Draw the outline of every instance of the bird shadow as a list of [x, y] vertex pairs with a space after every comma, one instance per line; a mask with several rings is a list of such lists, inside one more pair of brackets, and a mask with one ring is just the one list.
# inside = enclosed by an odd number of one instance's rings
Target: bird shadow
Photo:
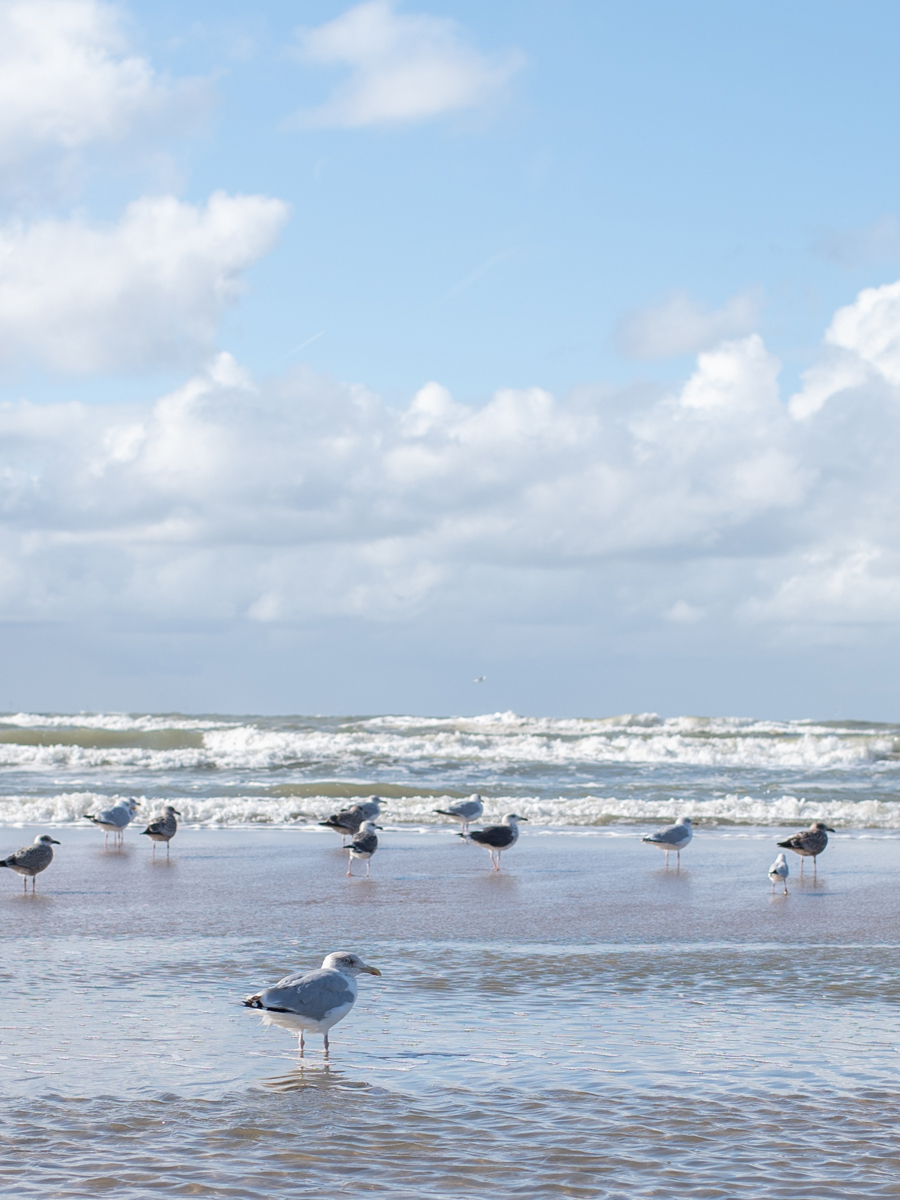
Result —
[[270, 1093], [283, 1094], [306, 1090], [368, 1090], [373, 1086], [365, 1081], [350, 1079], [339, 1070], [334, 1069], [330, 1062], [324, 1060], [317, 1063], [299, 1062], [297, 1066], [280, 1075], [259, 1080], [257, 1085]]

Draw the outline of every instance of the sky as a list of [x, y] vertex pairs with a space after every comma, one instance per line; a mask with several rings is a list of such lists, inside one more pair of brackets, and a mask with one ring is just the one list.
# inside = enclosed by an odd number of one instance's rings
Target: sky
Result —
[[900, 7], [886, 0], [628, 0], [423, 0], [347, 2], [0, 0], [0, 709], [212, 712], [606, 715], [628, 712], [900, 721], [900, 74]]

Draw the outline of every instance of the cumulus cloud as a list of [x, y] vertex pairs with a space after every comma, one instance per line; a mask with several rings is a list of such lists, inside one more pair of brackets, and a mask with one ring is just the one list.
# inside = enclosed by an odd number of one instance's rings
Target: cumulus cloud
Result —
[[455, 21], [422, 14], [399, 14], [390, 0], [366, 0], [325, 25], [298, 31], [296, 54], [304, 61], [320, 65], [350, 67], [350, 76], [321, 107], [300, 113], [298, 120], [307, 125], [355, 127], [416, 122], [484, 104], [496, 96], [522, 64], [522, 56], [515, 52], [490, 56], [471, 47]]
[[658, 627], [679, 638], [706, 637], [712, 627], [744, 630], [742, 637], [841, 638], [864, 628], [898, 623], [900, 594], [900, 379], [891, 375], [891, 342], [861, 329], [880, 304], [892, 304], [890, 290], [861, 298], [835, 319], [834, 334], [868, 355], [870, 374], [801, 421], [790, 415], [778, 391], [779, 363], [755, 334], [701, 353], [689, 378], [675, 391], [583, 389], [561, 398], [539, 388], [501, 389], [483, 405], [462, 404], [437, 381], [428, 382], [405, 406], [388, 405], [365, 387], [334, 383], [301, 369], [264, 384], [253, 380], [227, 355], [155, 404], [122, 406], [5, 404], [0, 410], [0, 619], [65, 620], [90, 612], [144, 621], [243, 621], [256, 626], [340, 617], [384, 621], [491, 613], [501, 621], [601, 621], [606, 629]]
[[616, 347], [627, 357], [640, 360], [656, 360], [706, 349], [726, 339], [752, 332], [757, 320], [761, 304], [761, 292], [756, 288], [744, 290], [731, 297], [722, 308], [711, 310], [693, 300], [682, 290], [673, 291], [660, 305], [637, 310], [625, 315], [618, 325], [615, 334]]
[[173, 84], [159, 78], [147, 60], [129, 51], [114, 7], [92, 0], [0, 0], [0, 185], [8, 191], [32, 191], [58, 174], [78, 153], [94, 145], [116, 145], [154, 131], [171, 133], [207, 104], [206, 86], [201, 81], [183, 81]]
[[221, 311], [240, 293], [242, 272], [271, 248], [288, 214], [283, 202], [263, 196], [231, 196], [217, 192], [201, 207], [168, 196], [142, 199], [130, 204], [117, 224], [95, 226], [79, 218], [0, 226], [0, 363], [35, 362], [61, 371], [82, 372], [158, 367], [194, 361], [211, 349]]

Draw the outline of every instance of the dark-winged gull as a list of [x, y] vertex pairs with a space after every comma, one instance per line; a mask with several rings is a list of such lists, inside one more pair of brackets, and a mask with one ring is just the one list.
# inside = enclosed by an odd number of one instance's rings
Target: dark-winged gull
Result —
[[345, 845], [347, 836], [354, 836], [359, 830], [364, 821], [373, 820], [380, 815], [381, 807], [381, 799], [377, 796], [371, 796], [368, 800], [353, 805], [349, 808], [334, 814], [317, 824], [328, 827], [341, 834]]
[[380, 977], [381, 973], [377, 968], [366, 964], [355, 953], [333, 952], [325, 958], [321, 968], [307, 973], [289, 975], [270, 988], [246, 998], [242, 1003], [248, 1007], [263, 1010], [263, 1024], [274, 1024], [298, 1034], [300, 1054], [304, 1054], [304, 1032], [322, 1033], [326, 1056], [329, 1049], [329, 1030], [349, 1012], [357, 998], [357, 975], [363, 972]]
[[32, 891], [35, 891], [35, 876], [49, 866], [53, 859], [53, 845], [60, 845], [58, 841], [45, 834], [36, 837], [34, 843], [15, 852], [4, 859], [0, 860], [0, 867], [9, 868], [23, 876], [23, 888], [27, 893], [27, 878], [32, 877]]
[[680, 866], [680, 850], [689, 844], [693, 835], [691, 818], [686, 816], [678, 818], [674, 824], [659, 830], [642, 838], [642, 842], [657, 846], [666, 852], [666, 866], [668, 866], [668, 857], [671, 850], [676, 851], [678, 865]]
[[107, 841], [109, 833], [113, 832], [118, 840], [122, 839], [125, 827], [132, 821], [139, 805], [137, 801], [132, 798], [121, 802], [97, 815], [86, 813], [84, 817], [91, 820], [95, 825], [103, 829], [105, 834], [105, 846]]
[[476, 793], [472, 795], [466, 800], [450, 806], [446, 809], [440, 810], [433, 810], [436, 814], [445, 815], [452, 817], [460, 822], [464, 834], [468, 832], [469, 823], [481, 818], [484, 806], [480, 795]]
[[347, 873], [349, 877], [352, 873], [352, 862], [355, 857], [366, 862], [366, 877], [369, 876], [370, 861], [378, 846], [378, 840], [375, 830], [382, 828], [371, 821], [365, 821], [357, 834], [349, 844], [349, 857]]
[[176, 817], [182, 814], [172, 806], [167, 804], [164, 816], [149, 824], [142, 834], [150, 837], [153, 843], [153, 853], [155, 857], [156, 842], [164, 841], [166, 845], [168, 858], [170, 850], [169, 845], [171, 840], [177, 832], [177, 822]]
[[459, 836], [476, 843], [488, 849], [494, 870], [500, 870], [500, 856], [502, 851], [510, 849], [518, 841], [519, 832], [517, 822], [524, 821], [528, 819], [511, 812], [504, 817], [504, 823], [465, 833], [460, 833]]
[[786, 881], [789, 875], [789, 868], [783, 851], [777, 857], [769, 869], [768, 875], [772, 883], [772, 891], [774, 895], [776, 883], [779, 881], [782, 882], [784, 889], [784, 894], [788, 895], [788, 890], [786, 885]]
[[781, 848], [792, 850], [801, 856], [801, 877], [803, 873], [803, 858], [807, 856], [813, 857], [815, 875], [817, 856], [824, 851], [828, 842], [827, 833], [836, 831], [821, 821], [814, 821], [808, 829], [799, 831], [787, 840], [776, 844]]

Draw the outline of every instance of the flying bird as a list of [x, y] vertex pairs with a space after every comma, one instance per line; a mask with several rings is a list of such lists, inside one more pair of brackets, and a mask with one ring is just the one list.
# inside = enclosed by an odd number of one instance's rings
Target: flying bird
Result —
[[801, 856], [801, 877], [803, 873], [803, 858], [807, 856], [813, 857], [815, 875], [817, 856], [823, 852], [828, 842], [827, 833], [836, 831], [821, 821], [814, 821], [808, 829], [799, 831], [794, 835], [786, 840], [777, 844], [780, 848], [792, 850]]
[[487, 675], [483, 675], [475, 678], [473, 682], [477, 684], [482, 683], [487, 679]]
[[330, 816], [322, 821], [318, 822], [319, 825], [331, 828], [336, 832], [341, 834], [343, 839], [342, 845], [346, 845], [346, 837], [356, 835], [364, 821], [374, 820], [380, 815], [381, 805], [381, 798], [377, 796], [372, 796], [366, 801], [355, 804], [348, 808]]
[[466, 800], [450, 806], [443, 810], [432, 810], [437, 814], [450, 816], [461, 822], [463, 835], [468, 832], [469, 822], [479, 820], [483, 813], [484, 806], [480, 795], [476, 793], [472, 795]]
[[784, 894], [788, 895], [788, 890], [786, 885], [786, 881], [789, 875], [789, 868], [783, 851], [777, 857], [769, 869], [768, 875], [772, 883], [772, 891], [774, 896], [776, 882], [782, 882], [784, 889]]
[[693, 835], [691, 817], [678, 817], [676, 823], [664, 828], [642, 838], [642, 842], [657, 846], [666, 852], [666, 866], [668, 867], [669, 854], [673, 849], [676, 853], [676, 862], [680, 867], [680, 850], [689, 844]]
[[333, 952], [325, 958], [321, 968], [304, 974], [289, 975], [270, 988], [246, 998], [243, 1002], [246, 1007], [263, 1010], [263, 1024], [274, 1024], [298, 1034], [300, 1055], [304, 1053], [304, 1035], [307, 1031], [324, 1035], [324, 1049], [327, 1057], [329, 1049], [329, 1030], [349, 1013], [357, 997], [356, 976], [363, 972], [379, 977], [382, 973], [353, 953]]
[[164, 841], [167, 848], [167, 857], [169, 856], [170, 842], [177, 832], [177, 816], [181, 816], [181, 813], [169, 804], [165, 809], [165, 816], [150, 823], [142, 834], [150, 837], [153, 843], [153, 851], [154, 857], [157, 842]]
[[48, 835], [39, 835], [32, 844], [17, 851], [0, 861], [0, 867], [9, 868], [23, 876], [23, 888], [27, 893], [27, 878], [32, 877], [32, 891], [35, 892], [35, 876], [49, 866], [54, 857], [52, 846], [61, 844]]
[[85, 818], [91, 820], [94, 824], [103, 829], [105, 834], [104, 845], [107, 844], [108, 836], [110, 832], [114, 833], [117, 841], [121, 841], [126, 827], [133, 819], [139, 804], [134, 798], [121, 802], [98, 815], [84, 814]]
[[364, 821], [358, 833], [349, 844], [349, 857], [347, 873], [349, 877], [352, 873], [352, 862], [355, 858], [366, 862], [366, 877], [369, 877], [370, 860], [378, 848], [378, 840], [375, 830], [383, 828], [370, 821]]
[[528, 819], [511, 812], [503, 818], [505, 823], [470, 832], [461, 832], [458, 836], [474, 842], [482, 846], [489, 851], [494, 870], [500, 870], [500, 856], [503, 851], [512, 848], [518, 839], [519, 833], [517, 822], [524, 821]]

